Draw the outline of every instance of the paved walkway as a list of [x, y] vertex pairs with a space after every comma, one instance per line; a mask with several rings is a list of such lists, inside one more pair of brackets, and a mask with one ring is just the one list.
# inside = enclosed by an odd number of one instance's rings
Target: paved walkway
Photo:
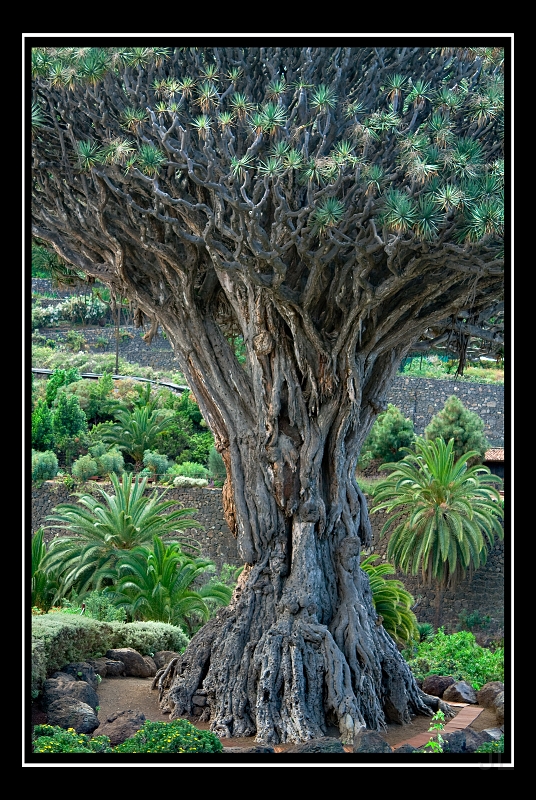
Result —
[[[472, 704], [458, 703], [450, 702], [450, 706], [460, 707], [460, 710], [455, 717], [446, 723], [441, 733], [449, 733], [458, 730], [462, 730], [468, 727], [480, 714], [485, 709]], [[405, 744], [409, 744], [417, 749], [436, 737], [436, 733], [425, 732], [415, 736], [405, 742], [401, 742], [393, 746], [393, 751]]]

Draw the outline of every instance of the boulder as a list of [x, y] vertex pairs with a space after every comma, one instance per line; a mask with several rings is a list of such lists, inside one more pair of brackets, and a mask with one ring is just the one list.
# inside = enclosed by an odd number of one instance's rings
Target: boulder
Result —
[[352, 753], [391, 753], [393, 751], [389, 744], [384, 740], [379, 732], [374, 730], [364, 729], [357, 733], [354, 738]]
[[408, 742], [407, 742], [392, 751], [396, 754], [399, 753], [403, 754], [412, 753], [416, 751], [417, 749]]
[[166, 651], [159, 651], [155, 653], [153, 659], [157, 669], [160, 669], [166, 667], [172, 659], [177, 658], [181, 656], [181, 654], [174, 651], [164, 650]]
[[442, 698], [445, 690], [450, 686], [455, 683], [455, 679], [451, 676], [430, 675], [423, 680], [422, 689], [426, 694]]
[[150, 677], [154, 677], [156, 674], [158, 670], [155, 662], [151, 656], [147, 655], [146, 654], [143, 658], [150, 670]]
[[476, 704], [477, 700], [475, 691], [471, 685], [464, 681], [455, 681], [452, 685], [448, 686], [445, 690], [442, 697], [443, 701], [447, 702], [461, 702], [471, 704]]
[[152, 677], [156, 672], [153, 673], [151, 667], [140, 653], [132, 648], [119, 648], [106, 651], [106, 657], [115, 661], [121, 661], [124, 665], [126, 676], [143, 678]]
[[500, 681], [492, 681], [483, 685], [480, 690], [477, 691], [476, 696], [478, 705], [484, 708], [492, 708], [497, 695], [504, 691], [504, 684]]
[[109, 716], [99, 726], [95, 731], [93, 735], [98, 736], [104, 735], [109, 737], [111, 746], [115, 746], [122, 743], [127, 739], [132, 737], [144, 724], [146, 720], [145, 715], [141, 712], [126, 710]]
[[65, 729], [72, 728], [78, 733], [91, 734], [100, 724], [95, 710], [89, 705], [73, 697], [67, 696], [63, 696], [50, 704], [47, 710], [47, 715], [48, 725], [57, 726]]
[[491, 707], [495, 711], [496, 719], [498, 726], [504, 725], [504, 690], [498, 694], [496, 696]]
[[484, 731], [477, 732], [469, 728], [461, 730], [457, 730], [447, 733], [441, 734], [444, 741], [443, 748], [443, 752], [448, 753], [474, 753], [481, 744], [489, 741], [493, 741], [493, 737]]
[[281, 755], [291, 754], [322, 753], [346, 753], [341, 741], [334, 737], [322, 737], [305, 742], [294, 744], [285, 750], [281, 752]]
[[41, 706], [42, 710], [48, 713], [51, 704], [64, 697], [72, 698], [86, 704], [92, 708], [95, 713], [99, 704], [99, 699], [97, 693], [94, 688], [84, 681], [79, 681], [64, 673], [57, 673], [58, 677], [49, 679], [44, 682], [41, 698]]
[[72, 675], [75, 680], [84, 681], [90, 685], [93, 689], [97, 688], [99, 682], [94, 667], [88, 662], [73, 662], [63, 666], [60, 672]]

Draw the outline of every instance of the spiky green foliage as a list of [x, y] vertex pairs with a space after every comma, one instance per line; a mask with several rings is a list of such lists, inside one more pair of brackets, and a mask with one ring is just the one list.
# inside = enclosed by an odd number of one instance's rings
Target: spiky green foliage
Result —
[[381, 623], [385, 629], [399, 645], [408, 644], [419, 637], [416, 617], [412, 610], [414, 598], [405, 588], [402, 581], [392, 578], [388, 579], [384, 576], [396, 574], [394, 567], [388, 563], [374, 564], [380, 556], [372, 554], [362, 559], [360, 566], [366, 573], [369, 579], [373, 603], [376, 611], [382, 618]]
[[395, 463], [387, 463], [381, 466], [390, 471], [390, 476], [376, 484], [372, 512], [387, 511], [388, 518], [381, 531], [382, 536], [390, 532], [386, 557], [395, 567], [408, 574], [416, 575], [420, 573], [427, 582], [436, 581], [442, 586], [453, 585], [469, 571], [477, 569], [486, 563], [488, 551], [497, 539], [502, 539], [504, 511], [497, 485], [502, 483], [501, 479], [491, 474], [488, 468], [483, 466], [467, 467], [467, 461], [476, 454], [471, 450], [454, 461], [454, 443], [451, 438], [447, 444], [440, 436], [433, 442], [418, 437], [415, 441], [414, 450], [407, 449], [403, 459]]
[[216, 568], [211, 559], [185, 554], [177, 542], [166, 543], [158, 536], [153, 536], [152, 547], [140, 546], [122, 554], [117, 564], [118, 580], [105, 591], [113, 600], [114, 605], [123, 608], [131, 620], [159, 621], [178, 626], [191, 633], [197, 621], [205, 622], [209, 619], [210, 609], [207, 600], [225, 605], [231, 600], [232, 589], [222, 583], [206, 583]]
[[70, 535], [59, 536], [54, 539], [43, 562], [43, 569], [61, 581], [61, 597], [74, 588], [78, 595], [113, 581], [117, 576], [117, 565], [121, 555], [137, 546], [151, 543], [155, 535], [180, 540], [177, 532], [193, 527], [202, 528], [191, 516], [196, 510], [192, 508], [178, 509], [174, 501], [165, 499], [164, 495], [156, 491], [147, 497], [145, 493], [147, 481], [125, 473], [120, 480], [113, 472], [109, 477], [116, 494], [109, 494], [103, 487], [96, 487], [97, 496], [82, 491], [74, 493], [78, 503], [62, 503], [55, 507], [52, 514], [47, 517], [47, 528], [61, 530]]
[[102, 438], [104, 442], [115, 445], [131, 457], [134, 461], [136, 469], [141, 468], [145, 450], [158, 450], [159, 435], [169, 429], [173, 414], [165, 409], [155, 409], [151, 404], [139, 403], [134, 409], [120, 408], [114, 412], [115, 422], [103, 432]]
[[44, 538], [44, 528], [40, 527], [32, 537], [31, 554], [31, 604], [32, 608], [38, 608], [46, 612], [51, 608], [58, 589], [58, 582], [45, 571], [42, 567], [47, 550]]

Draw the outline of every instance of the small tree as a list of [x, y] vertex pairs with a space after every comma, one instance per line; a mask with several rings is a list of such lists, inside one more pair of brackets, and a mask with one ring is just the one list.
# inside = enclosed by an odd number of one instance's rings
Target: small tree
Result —
[[83, 449], [88, 429], [87, 419], [76, 395], [69, 395], [64, 392], [60, 392], [57, 397], [56, 406], [53, 412], [53, 430], [56, 450], [64, 454], [67, 465], [70, 465], [77, 451], [79, 452]]
[[434, 440], [439, 436], [446, 442], [453, 438], [454, 446], [454, 458], [458, 459], [470, 450], [476, 452], [469, 460], [467, 465], [471, 466], [477, 463], [481, 463], [486, 451], [491, 446], [484, 434], [484, 422], [477, 414], [468, 410], [457, 396], [453, 395], [446, 400], [443, 409], [436, 414], [425, 429], [424, 433], [426, 440]]
[[37, 403], [32, 415], [31, 426], [31, 430], [32, 446], [35, 450], [44, 451], [53, 449], [54, 443], [53, 423], [51, 410], [44, 399], [40, 399]]
[[55, 369], [53, 373], [47, 381], [46, 392], [46, 400], [48, 405], [52, 406], [58, 394], [58, 390], [61, 386], [68, 385], [73, 382], [80, 380], [81, 376], [76, 368], [70, 368], [66, 370], [62, 369]]
[[362, 452], [357, 465], [365, 469], [372, 459], [380, 459], [395, 462], [400, 460], [404, 454], [401, 448], [409, 447], [413, 444], [415, 437], [412, 420], [404, 417], [401, 411], [394, 405], [389, 403], [386, 411], [379, 415], [373, 425], [369, 434], [364, 443]]

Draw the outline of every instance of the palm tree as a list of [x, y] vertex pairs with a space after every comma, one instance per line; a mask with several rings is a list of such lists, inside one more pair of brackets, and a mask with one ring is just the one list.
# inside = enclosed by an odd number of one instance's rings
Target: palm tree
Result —
[[166, 495], [156, 490], [149, 496], [145, 496], [147, 478], [137, 478], [125, 473], [120, 481], [114, 473], [109, 476], [115, 490], [115, 495], [111, 495], [101, 488], [96, 488], [102, 500], [82, 492], [74, 493], [78, 500], [77, 504], [63, 503], [55, 507], [53, 514], [46, 518], [53, 523], [47, 528], [57, 528], [70, 532], [72, 536], [59, 536], [52, 541], [41, 568], [61, 580], [61, 585], [55, 599], [65, 596], [73, 589], [80, 595], [92, 589], [100, 589], [103, 585], [111, 583], [118, 577], [117, 566], [122, 555], [138, 546], [151, 543], [154, 536], [165, 537], [173, 536], [174, 540], [180, 542], [181, 538], [174, 534], [188, 528], [204, 528], [190, 516], [197, 511], [193, 508], [176, 509], [176, 501], [161, 499]]
[[211, 602], [226, 606], [232, 597], [232, 589], [223, 583], [211, 581], [199, 586], [199, 581], [208, 573], [214, 572], [216, 565], [209, 559], [184, 554], [178, 542], [166, 543], [155, 534], [151, 547], [140, 546], [123, 553], [118, 563], [119, 579], [115, 585], [106, 589], [106, 593], [112, 596], [114, 605], [122, 607], [133, 620], [158, 621], [180, 626], [191, 636], [196, 620], [207, 621], [211, 613]]
[[142, 467], [144, 451], [149, 450], [157, 450], [158, 436], [169, 429], [173, 413], [166, 409], [155, 409], [153, 404], [144, 401], [139, 403], [133, 410], [122, 408], [114, 412], [116, 421], [102, 436], [102, 440], [108, 443], [114, 444], [120, 449], [126, 452], [135, 461], [135, 470], [139, 471]]
[[392, 514], [381, 529], [381, 536], [394, 527], [387, 546], [387, 560], [404, 573], [416, 575], [420, 572], [426, 583], [437, 581], [439, 590], [436, 611], [436, 628], [439, 623], [441, 596], [446, 586], [453, 586], [466, 574], [485, 564], [489, 547], [493, 545], [495, 536], [502, 540], [504, 511], [498, 489], [493, 484], [502, 484], [501, 478], [491, 474], [488, 468], [482, 465], [467, 466], [467, 461], [476, 455], [476, 451], [468, 451], [454, 462], [454, 440], [450, 438], [447, 444], [440, 436], [433, 440], [426, 440], [419, 437], [414, 444], [415, 451], [404, 447], [408, 454], [397, 463], [386, 463], [380, 467], [391, 471], [390, 476], [376, 484], [372, 514], [382, 510]]

